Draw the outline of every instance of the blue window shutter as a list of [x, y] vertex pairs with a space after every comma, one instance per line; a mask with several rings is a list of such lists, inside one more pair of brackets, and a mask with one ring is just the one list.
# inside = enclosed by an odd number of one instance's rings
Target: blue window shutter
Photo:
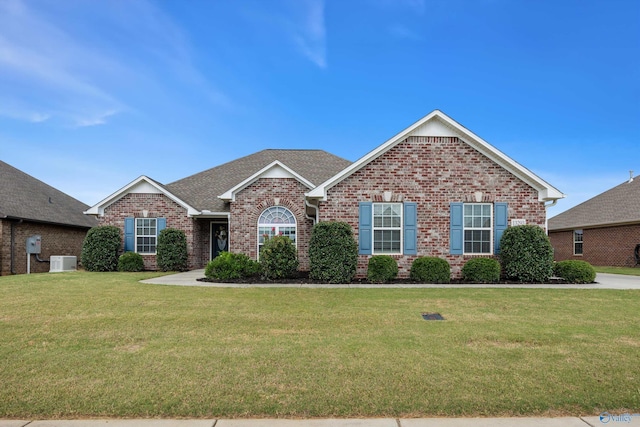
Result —
[[368, 255], [372, 254], [372, 220], [373, 222], [372, 206], [372, 202], [359, 202], [359, 227], [358, 231], [359, 249], [359, 254], [364, 255]]
[[500, 240], [504, 231], [506, 230], [508, 223], [508, 203], [495, 202], [494, 205], [494, 254], [499, 254], [500, 250]]
[[455, 255], [462, 255], [463, 253], [464, 240], [463, 235], [463, 203], [459, 202], [450, 203], [450, 254]]
[[124, 252], [130, 252], [135, 250], [135, 221], [133, 217], [125, 217], [124, 234]]
[[166, 218], [157, 218], [157, 236], [159, 236], [161, 231], [165, 229], [166, 227]]
[[404, 205], [404, 255], [417, 255], [417, 203], [413, 202], [406, 202]]

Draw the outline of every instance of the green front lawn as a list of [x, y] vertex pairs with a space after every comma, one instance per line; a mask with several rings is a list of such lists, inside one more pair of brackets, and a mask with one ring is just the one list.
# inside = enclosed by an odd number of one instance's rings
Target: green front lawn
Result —
[[616, 274], [633, 275], [640, 276], [640, 267], [634, 267], [636, 268], [628, 267], [620, 267], [598, 266], [594, 266], [595, 271], [598, 273], [607, 273]]
[[[637, 411], [640, 406], [640, 291], [528, 289], [392, 289], [196, 288], [138, 284], [153, 273], [90, 273], [78, 272], [0, 277], [0, 418], [147, 417], [378, 417], [548, 415], [591, 415]], [[441, 312], [446, 321], [424, 321], [420, 315], [424, 312]]]

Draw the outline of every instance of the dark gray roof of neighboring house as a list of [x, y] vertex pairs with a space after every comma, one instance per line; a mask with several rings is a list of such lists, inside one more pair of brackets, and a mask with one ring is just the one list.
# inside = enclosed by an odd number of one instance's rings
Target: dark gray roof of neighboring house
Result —
[[632, 182], [627, 181], [584, 202], [548, 220], [548, 227], [550, 231], [557, 230], [586, 228], [590, 227], [608, 225], [619, 225], [631, 223], [640, 223], [640, 177], [635, 177]]
[[174, 182], [163, 186], [170, 192], [197, 209], [215, 212], [221, 212], [229, 210], [225, 203], [217, 197], [255, 174], [262, 169], [276, 161], [280, 162], [315, 185], [317, 185], [336, 174], [348, 166], [351, 162], [322, 150], [300, 149], [266, 149], [215, 167]]
[[40, 222], [66, 225], [89, 228], [98, 225], [96, 218], [84, 215], [83, 211], [87, 209], [87, 205], [0, 160], [0, 218], [11, 218], [28, 220]]

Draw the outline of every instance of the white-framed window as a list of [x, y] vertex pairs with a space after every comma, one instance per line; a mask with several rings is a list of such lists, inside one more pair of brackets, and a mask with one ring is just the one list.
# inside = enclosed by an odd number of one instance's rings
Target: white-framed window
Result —
[[278, 235], [283, 235], [289, 237], [295, 245], [296, 244], [297, 226], [296, 218], [290, 210], [281, 206], [272, 206], [263, 211], [258, 220], [258, 253], [259, 253], [266, 239]]
[[579, 229], [581, 230], [574, 230], [573, 235], [573, 239], [574, 255], [582, 255], [583, 253], [583, 230]]
[[157, 218], [135, 218], [135, 252], [142, 254], [156, 254], [157, 232]]
[[463, 211], [464, 254], [493, 254], [493, 205], [489, 203], [465, 203]]
[[373, 254], [402, 254], [403, 207], [402, 203], [373, 203]]

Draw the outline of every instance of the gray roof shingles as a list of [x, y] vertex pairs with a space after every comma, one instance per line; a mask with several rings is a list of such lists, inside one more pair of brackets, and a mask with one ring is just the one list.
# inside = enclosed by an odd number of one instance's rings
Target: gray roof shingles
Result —
[[302, 149], [266, 149], [255, 153], [209, 169], [166, 185], [164, 187], [185, 202], [199, 210], [208, 210], [214, 212], [225, 212], [229, 210], [228, 205], [218, 197], [275, 161], [278, 161], [309, 181], [314, 185], [322, 183], [347, 167], [351, 162], [322, 150]]
[[28, 220], [47, 223], [89, 228], [98, 225], [95, 217], [82, 214], [89, 206], [0, 160], [0, 219], [9, 218]]
[[557, 230], [576, 229], [599, 226], [627, 224], [632, 223], [640, 223], [640, 177], [635, 177], [632, 182], [627, 181], [588, 200], [548, 220], [549, 231]]

